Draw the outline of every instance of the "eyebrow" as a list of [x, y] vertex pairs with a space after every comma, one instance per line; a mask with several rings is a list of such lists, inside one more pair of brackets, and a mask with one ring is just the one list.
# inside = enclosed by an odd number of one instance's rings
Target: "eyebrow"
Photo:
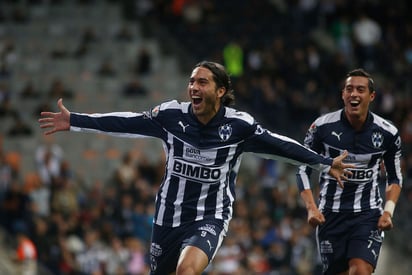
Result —
[[356, 88], [361, 87], [368, 87], [368, 85], [360, 84], [361, 85], [347, 84], [349, 85], [345, 85], [345, 87], [352, 87]]
[[190, 77], [190, 81], [194, 80], [201, 81], [209, 81], [209, 79], [207, 78], [201, 77], [197, 78], [193, 77]]

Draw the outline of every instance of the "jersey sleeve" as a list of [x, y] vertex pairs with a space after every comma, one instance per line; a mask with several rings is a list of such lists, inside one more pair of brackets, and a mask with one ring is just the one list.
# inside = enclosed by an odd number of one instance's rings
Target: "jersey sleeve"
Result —
[[[300, 165], [297, 170], [296, 177], [297, 175], [297, 184], [300, 191], [306, 190], [311, 188], [310, 179], [312, 172], [312, 167], [305, 165]], [[321, 153], [321, 145], [317, 140], [318, 126], [317, 128], [316, 122], [313, 122], [309, 128], [306, 134], [304, 141], [304, 146], [318, 153]]]
[[304, 146], [294, 139], [281, 135], [273, 133], [257, 124], [255, 131], [251, 137], [245, 141], [245, 152], [252, 152], [264, 158], [281, 160], [291, 164], [298, 165], [300, 164], [309, 166], [317, 170], [329, 169], [332, 164], [333, 160], [330, 158], [325, 157], [318, 154], [314, 151]]
[[401, 139], [398, 133], [396, 133], [393, 138], [393, 142], [391, 142], [391, 145], [385, 153], [383, 157], [385, 167], [387, 175], [387, 180], [388, 184], [399, 184], [402, 188], [402, 183], [403, 179], [401, 169]]
[[142, 137], [155, 137], [162, 138], [165, 134], [163, 129], [160, 124], [156, 119], [159, 111], [156, 107], [149, 111], [140, 113], [130, 112], [95, 113], [94, 114], [76, 113], [71, 113], [70, 118], [70, 130], [77, 132], [85, 132], [102, 133], [114, 136], [131, 138]]

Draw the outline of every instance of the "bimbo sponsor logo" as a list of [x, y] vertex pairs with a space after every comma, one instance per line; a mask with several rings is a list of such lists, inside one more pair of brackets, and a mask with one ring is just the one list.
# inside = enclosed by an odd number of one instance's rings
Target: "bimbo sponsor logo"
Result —
[[215, 182], [220, 179], [221, 173], [221, 168], [219, 167], [212, 168], [194, 164], [192, 163], [186, 162], [182, 160], [176, 160], [173, 165], [173, 172], [179, 175], [180, 175], [197, 180]]

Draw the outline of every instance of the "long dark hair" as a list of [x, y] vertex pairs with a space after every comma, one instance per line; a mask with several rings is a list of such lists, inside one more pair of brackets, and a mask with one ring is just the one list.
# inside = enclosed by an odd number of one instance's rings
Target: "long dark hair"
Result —
[[201, 67], [207, 68], [208, 69], [212, 72], [213, 76], [213, 80], [214, 80], [218, 88], [224, 87], [226, 91], [224, 95], [221, 99], [221, 103], [225, 106], [229, 106], [233, 105], [235, 100], [234, 91], [232, 87], [231, 79], [224, 66], [220, 64], [215, 62], [206, 61], [202, 61], [197, 64], [196, 64], [194, 68]]

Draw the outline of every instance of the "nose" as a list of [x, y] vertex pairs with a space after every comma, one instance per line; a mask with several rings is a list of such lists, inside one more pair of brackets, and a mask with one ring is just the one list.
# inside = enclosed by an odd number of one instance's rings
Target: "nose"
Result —
[[189, 88], [192, 90], [198, 90], [198, 85], [196, 81], [194, 82], [189, 84]]
[[350, 93], [350, 96], [356, 96], [357, 94], [357, 89], [353, 89]]

